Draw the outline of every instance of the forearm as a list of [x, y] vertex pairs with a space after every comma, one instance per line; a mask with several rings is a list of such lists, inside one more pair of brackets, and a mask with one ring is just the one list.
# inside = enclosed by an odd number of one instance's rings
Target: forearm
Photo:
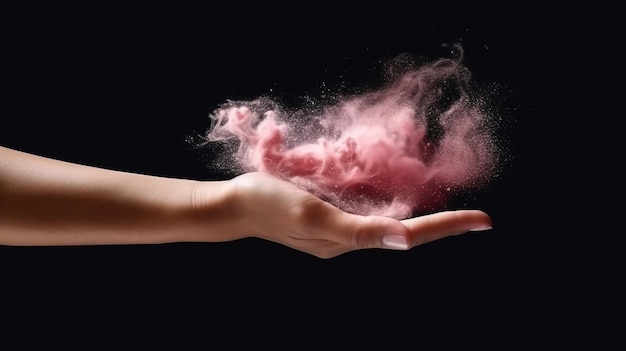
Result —
[[111, 170], [70, 163], [29, 154], [0, 147], [0, 244], [9, 245], [85, 245], [158, 243], [188, 241], [219, 241], [230, 240], [232, 235], [240, 234], [233, 225], [234, 212], [231, 208], [227, 181], [205, 182], [152, 176]]

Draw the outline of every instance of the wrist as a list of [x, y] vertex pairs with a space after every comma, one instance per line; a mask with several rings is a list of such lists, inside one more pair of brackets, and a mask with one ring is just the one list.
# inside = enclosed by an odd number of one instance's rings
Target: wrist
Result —
[[176, 211], [187, 225], [181, 225], [180, 237], [176, 241], [215, 242], [231, 241], [245, 237], [246, 232], [242, 225], [243, 209], [238, 204], [236, 190], [232, 180], [222, 181], [194, 181], [185, 192], [188, 194], [186, 202], [182, 208]]

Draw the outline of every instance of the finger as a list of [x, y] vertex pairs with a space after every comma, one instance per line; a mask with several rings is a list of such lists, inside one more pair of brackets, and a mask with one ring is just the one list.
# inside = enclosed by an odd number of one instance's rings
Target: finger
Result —
[[462, 234], [471, 231], [487, 230], [492, 228], [492, 221], [489, 215], [482, 211], [476, 210], [458, 210], [454, 211], [446, 211], [404, 220], [400, 221], [409, 229], [409, 243], [412, 247], [420, 245], [450, 236]]
[[382, 248], [401, 250], [405, 250], [410, 248], [408, 228], [399, 221], [392, 218], [381, 216], [364, 216], [347, 213], [339, 210], [332, 218], [325, 222], [326, 226], [324, 231], [327, 235], [327, 239], [342, 244], [351, 249]]

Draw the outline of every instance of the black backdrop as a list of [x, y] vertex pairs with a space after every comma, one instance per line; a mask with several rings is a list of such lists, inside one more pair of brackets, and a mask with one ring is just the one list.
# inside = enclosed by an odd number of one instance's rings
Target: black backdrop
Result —
[[317, 96], [323, 88], [374, 86], [380, 79], [383, 63], [403, 52], [434, 58], [447, 54], [440, 44], [461, 42], [465, 51], [465, 62], [478, 84], [497, 84], [499, 93], [494, 102], [505, 121], [500, 134], [510, 160], [497, 179], [463, 205], [484, 210], [492, 215], [495, 229], [442, 240], [405, 252], [375, 250], [355, 252], [326, 261], [267, 242], [251, 239], [221, 244], [183, 243], [147, 246], [0, 248], [1, 319], [4, 335], [25, 335], [32, 339], [71, 341], [78, 335], [90, 335], [93, 342], [131, 335], [158, 342], [175, 334], [179, 341], [199, 338], [202, 347], [209, 347], [221, 337], [233, 335], [231, 342], [251, 340], [253, 335], [275, 342], [297, 334], [302, 342], [315, 341], [331, 345], [334, 338], [343, 335], [355, 345], [404, 338], [415, 348], [429, 335], [472, 336], [481, 340], [503, 340], [514, 343], [546, 336], [561, 342], [604, 332], [610, 314], [612, 235], [609, 171], [613, 151], [609, 135], [616, 121], [604, 99], [611, 91], [613, 35], [602, 21], [559, 20], [526, 22], [424, 23], [407, 16], [384, 20], [313, 17], [272, 20], [253, 17], [203, 23], [122, 24], [81, 22], [63, 23], [24, 23], [5, 27], [3, 78], [6, 96], [0, 126], [1, 145], [68, 161], [140, 173], [199, 179], [222, 179], [227, 176], [206, 165], [207, 151], [191, 148], [187, 137], [203, 132], [209, 125], [208, 114], [227, 99], [250, 99], [269, 93], [296, 108], [305, 95]]

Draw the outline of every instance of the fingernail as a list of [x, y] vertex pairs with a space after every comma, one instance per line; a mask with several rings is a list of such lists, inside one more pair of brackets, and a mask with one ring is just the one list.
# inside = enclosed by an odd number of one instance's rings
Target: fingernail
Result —
[[404, 236], [398, 235], [387, 235], [382, 239], [383, 244], [386, 248], [398, 250], [406, 250], [408, 249], [408, 245], [406, 240]]
[[472, 229], [469, 230], [471, 231], [481, 231], [488, 230], [492, 229], [492, 226], [478, 226], [480, 227], [476, 227]]

